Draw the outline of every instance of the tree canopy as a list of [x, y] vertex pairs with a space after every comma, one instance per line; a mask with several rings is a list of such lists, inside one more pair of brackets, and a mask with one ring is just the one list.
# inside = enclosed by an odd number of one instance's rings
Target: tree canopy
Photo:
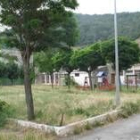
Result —
[[[140, 59], [139, 60], [140, 56], [140, 50], [137, 43], [135, 43], [135, 42], [125, 38], [123, 38], [122, 37], [118, 39], [118, 48], [119, 52], [118, 50], [119, 58], [119, 67], [120, 71], [124, 70], [128, 70], [126, 69], [131, 68], [131, 66], [137, 63], [139, 63]], [[101, 43], [102, 45], [102, 53], [107, 62], [112, 63], [113, 63], [114, 69], [115, 67], [115, 43], [113, 38], [112, 40], [108, 40]]]
[[70, 60], [71, 60], [72, 53], [73, 55], [73, 50], [72, 49], [68, 49], [66, 50], [62, 50], [55, 54], [55, 56], [53, 58], [54, 68], [55, 66], [56, 71], [59, 71], [61, 68], [69, 73], [73, 71], [74, 68], [72, 64], [71, 66]]

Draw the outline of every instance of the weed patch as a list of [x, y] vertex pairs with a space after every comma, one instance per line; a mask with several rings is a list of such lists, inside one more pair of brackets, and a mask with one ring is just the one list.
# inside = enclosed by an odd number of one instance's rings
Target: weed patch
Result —
[[123, 105], [122, 104], [121, 111], [119, 114], [120, 117], [127, 118], [133, 114], [140, 112], [140, 100], [139, 100], [135, 102], [128, 102]]
[[5, 102], [0, 100], [0, 127], [2, 127], [6, 122], [8, 117], [11, 117], [13, 114], [13, 109]]

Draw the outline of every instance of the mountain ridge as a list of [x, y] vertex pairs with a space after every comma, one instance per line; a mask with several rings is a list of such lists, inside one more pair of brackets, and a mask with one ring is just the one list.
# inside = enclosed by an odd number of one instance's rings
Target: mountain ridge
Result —
[[[78, 24], [78, 27], [80, 32], [80, 36], [79, 40], [76, 45], [81, 46], [83, 46], [91, 44], [96, 42], [99, 41], [110, 39], [114, 37], [114, 15], [112, 14], [104, 14], [100, 15], [96, 14], [92, 15], [84, 14], [75, 14], [76, 19]], [[118, 24], [118, 36], [122, 36], [135, 40], [140, 37], [140, 12], [122, 12], [124, 13], [119, 13], [117, 14]]]

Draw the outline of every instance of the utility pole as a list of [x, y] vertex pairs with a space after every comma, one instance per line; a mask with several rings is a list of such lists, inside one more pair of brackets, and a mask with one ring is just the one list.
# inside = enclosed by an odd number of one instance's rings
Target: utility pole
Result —
[[116, 5], [116, 0], [114, 0], [114, 24], [115, 38], [115, 63], [116, 77], [116, 83], [115, 81], [116, 85], [115, 102], [115, 105], [118, 106], [120, 105], [120, 90], [119, 77], [120, 77], [119, 74], [119, 62], [118, 47], [118, 36], [117, 21], [117, 12], [116, 8], [117, 10]]

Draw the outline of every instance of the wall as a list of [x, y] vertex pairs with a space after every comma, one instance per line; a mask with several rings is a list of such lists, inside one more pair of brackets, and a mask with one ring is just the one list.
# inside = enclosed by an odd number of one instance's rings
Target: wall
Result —
[[[81, 71], [73, 71], [70, 76], [74, 79], [74, 81], [80, 85], [80, 86], [84, 86], [85, 77], [88, 77], [88, 81], [87, 79], [88, 83], [87, 85], [89, 86], [89, 77], [87, 72]], [[78, 75], [79, 73], [79, 77]]]

